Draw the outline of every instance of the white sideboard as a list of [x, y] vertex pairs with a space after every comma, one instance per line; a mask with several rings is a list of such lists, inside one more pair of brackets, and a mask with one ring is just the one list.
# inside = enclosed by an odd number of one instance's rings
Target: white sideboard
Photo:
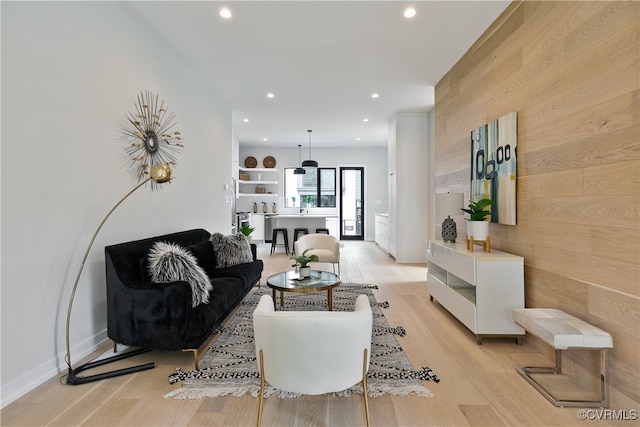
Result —
[[469, 329], [475, 334], [478, 344], [482, 344], [482, 337], [491, 336], [514, 336], [520, 344], [525, 331], [512, 321], [512, 308], [524, 308], [524, 272], [522, 257], [494, 250], [487, 254], [479, 248], [473, 252], [468, 251], [464, 242], [446, 243], [439, 241], [429, 241], [427, 247], [428, 268], [427, 285], [431, 300], [435, 299]]

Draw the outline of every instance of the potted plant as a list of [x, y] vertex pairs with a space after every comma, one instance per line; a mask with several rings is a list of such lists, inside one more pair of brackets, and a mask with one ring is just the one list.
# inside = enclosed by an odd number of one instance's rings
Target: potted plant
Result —
[[255, 229], [254, 227], [248, 226], [245, 225], [245, 226], [240, 227], [238, 231], [244, 235], [246, 236], [246, 237], [250, 244], [251, 243], [251, 239], [250, 235]]
[[294, 267], [299, 266], [300, 276], [302, 278], [309, 277], [311, 269], [308, 265], [309, 262], [318, 262], [319, 259], [317, 255], [313, 254], [307, 256], [306, 253], [314, 248], [308, 248], [304, 250], [303, 254], [289, 257], [297, 262], [291, 266]]
[[487, 208], [493, 205], [493, 201], [486, 198], [484, 198], [474, 202], [470, 200], [468, 208], [461, 208], [462, 211], [469, 214], [467, 236], [471, 237], [475, 240], [486, 240], [488, 233], [488, 223], [486, 220], [487, 216], [491, 215], [491, 211], [486, 209]]

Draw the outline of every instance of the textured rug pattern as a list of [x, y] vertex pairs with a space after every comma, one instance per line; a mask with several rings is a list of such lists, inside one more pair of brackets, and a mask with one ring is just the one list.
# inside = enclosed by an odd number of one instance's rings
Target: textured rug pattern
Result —
[[[264, 287], [256, 289], [246, 297], [231, 323], [217, 331], [220, 335], [202, 359], [199, 370], [184, 372], [179, 369], [168, 378], [170, 383], [182, 382], [182, 387], [164, 396], [180, 399], [192, 399], [230, 395], [239, 397], [249, 393], [257, 397], [259, 390], [259, 375], [253, 338], [252, 314], [261, 296], [265, 294], [271, 294], [271, 289]], [[402, 326], [390, 327], [381, 309], [389, 307], [387, 302], [377, 302], [372, 291], [376, 286], [348, 283], [344, 283], [333, 290], [333, 311], [352, 311], [358, 295], [365, 294], [369, 299], [373, 314], [373, 326], [370, 368], [368, 374], [369, 397], [377, 397], [384, 394], [401, 395], [415, 394], [425, 397], [433, 397], [432, 393], [421, 383], [428, 380], [439, 382], [438, 377], [427, 366], [415, 371], [394, 335], [405, 336], [406, 332]], [[327, 310], [327, 292], [309, 293], [310, 294], [285, 293], [285, 310]], [[272, 387], [265, 387], [265, 398], [275, 394], [279, 397], [298, 397], [298, 395], [283, 392]], [[337, 395], [348, 396], [351, 392], [362, 393], [362, 388], [359, 384]]]

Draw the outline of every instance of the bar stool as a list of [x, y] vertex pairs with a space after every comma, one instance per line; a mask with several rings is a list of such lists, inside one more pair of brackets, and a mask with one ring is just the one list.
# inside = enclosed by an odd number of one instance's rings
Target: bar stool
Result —
[[309, 232], [308, 228], [295, 228], [294, 231], [294, 242], [293, 251], [291, 252], [295, 253], [295, 243], [300, 235], [304, 235], [309, 234]]
[[298, 240], [299, 235], [303, 234], [301, 235], [309, 234], [309, 232], [308, 228], [295, 228], [294, 231], [294, 242]]
[[328, 228], [316, 228], [316, 233], [330, 234]]
[[[285, 251], [287, 255], [289, 254], [288, 235], [288, 229], [286, 228], [274, 228], [272, 234], [271, 254], [273, 254], [276, 250], [276, 246], [280, 245], [280, 246], [284, 245]], [[278, 233], [281, 233], [284, 240], [284, 244], [277, 244], [277, 241]]]

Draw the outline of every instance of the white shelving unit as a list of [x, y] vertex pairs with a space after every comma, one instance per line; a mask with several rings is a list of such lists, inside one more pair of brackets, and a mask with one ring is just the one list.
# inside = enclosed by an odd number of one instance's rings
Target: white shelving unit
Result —
[[[237, 197], [277, 197], [278, 171], [276, 168], [247, 168], [239, 167], [239, 174], [250, 174], [250, 180], [237, 180], [238, 189], [236, 190]], [[265, 186], [265, 193], [256, 193], [255, 188], [260, 185]], [[258, 174], [262, 175], [262, 179], [258, 180]]]
[[472, 252], [467, 251], [465, 242], [447, 243], [440, 241], [429, 241], [427, 248], [428, 267], [427, 284], [431, 300], [435, 299], [469, 329], [476, 335], [477, 342], [481, 345], [483, 336], [515, 336], [519, 344], [526, 331], [514, 323], [512, 316], [512, 308], [524, 308], [524, 274], [522, 257], [494, 250], [487, 254], [479, 247]]

